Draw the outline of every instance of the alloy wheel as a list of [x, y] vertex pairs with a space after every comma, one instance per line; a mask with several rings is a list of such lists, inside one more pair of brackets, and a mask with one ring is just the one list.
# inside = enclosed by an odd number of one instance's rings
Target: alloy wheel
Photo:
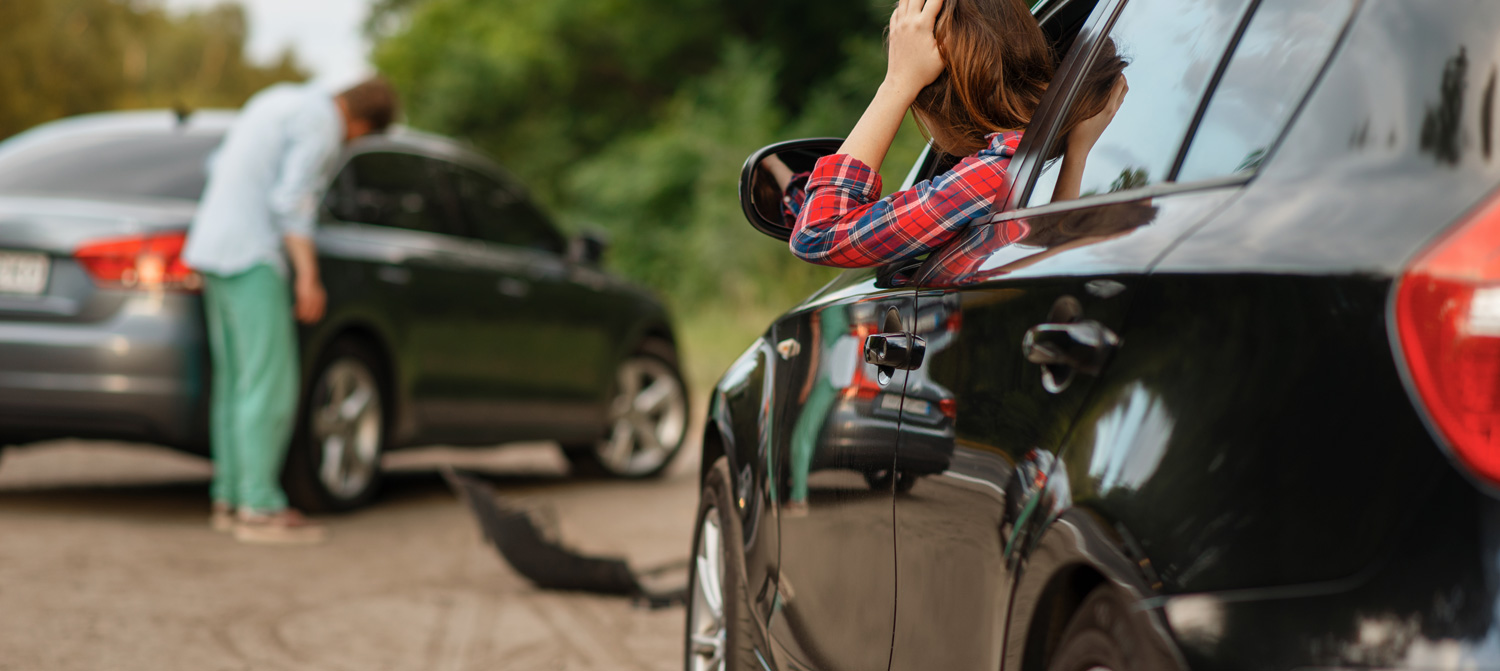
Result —
[[319, 481], [331, 495], [346, 500], [357, 498], [370, 486], [377, 470], [383, 426], [380, 394], [375, 375], [360, 361], [351, 357], [337, 359], [325, 369], [318, 384], [312, 415], [311, 436], [321, 458], [318, 473]]
[[726, 657], [727, 627], [724, 604], [725, 565], [718, 509], [710, 506], [705, 512], [694, 557], [696, 578], [691, 586], [688, 644], [688, 661], [690, 671], [724, 671], [727, 667]]
[[596, 446], [598, 461], [613, 474], [628, 477], [645, 475], [656, 471], [675, 454], [685, 435], [687, 427], [687, 403], [683, 386], [672, 368], [656, 358], [638, 357], [627, 360], [620, 368], [617, 377], [616, 396], [610, 408], [612, 427], [608, 436]]

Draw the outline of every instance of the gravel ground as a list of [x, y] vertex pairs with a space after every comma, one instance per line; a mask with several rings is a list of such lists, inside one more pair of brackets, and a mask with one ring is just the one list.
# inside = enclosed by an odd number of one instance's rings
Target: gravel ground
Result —
[[476, 526], [435, 472], [443, 462], [482, 473], [504, 497], [553, 510], [564, 540], [582, 551], [626, 556], [639, 567], [686, 558], [696, 498], [696, 450], [689, 446], [664, 480], [644, 483], [569, 480], [562, 459], [548, 445], [520, 445], [481, 451], [432, 448], [387, 456], [391, 473], [381, 501], [364, 511], [327, 519], [333, 537], [322, 546], [289, 548], [244, 546], [207, 528], [207, 461], [147, 446], [74, 442], [57, 442], [7, 450], [0, 465], [0, 671], [265, 669], [269, 670], [680, 669], [683, 609], [642, 610], [621, 599], [539, 591], [519, 577], [480, 539]]

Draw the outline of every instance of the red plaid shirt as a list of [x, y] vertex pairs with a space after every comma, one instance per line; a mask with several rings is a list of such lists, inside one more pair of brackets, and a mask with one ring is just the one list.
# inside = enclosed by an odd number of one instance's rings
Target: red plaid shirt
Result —
[[973, 226], [956, 242], [930, 257], [914, 278], [923, 286], [941, 287], [974, 284], [1007, 274], [1008, 269], [1004, 267], [985, 267], [998, 250], [1014, 244], [1023, 243], [1031, 231], [1030, 223], [1024, 219], [1013, 219], [992, 224], [981, 222]]
[[879, 175], [863, 162], [843, 154], [824, 157], [817, 162], [807, 184], [807, 201], [799, 213], [789, 247], [796, 256], [816, 264], [839, 267], [868, 267], [916, 257], [951, 241], [974, 220], [993, 214], [1012, 186], [1008, 168], [1022, 135], [1019, 131], [991, 134], [990, 146], [963, 160], [947, 173], [876, 201], [882, 188]]

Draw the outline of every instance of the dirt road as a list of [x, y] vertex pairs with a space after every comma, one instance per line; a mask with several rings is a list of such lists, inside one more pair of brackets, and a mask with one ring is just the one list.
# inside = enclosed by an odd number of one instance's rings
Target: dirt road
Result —
[[444, 461], [484, 473], [503, 495], [554, 509], [565, 540], [585, 551], [624, 555], [640, 566], [686, 557], [697, 494], [693, 451], [688, 449], [665, 480], [647, 483], [581, 482], [566, 479], [564, 462], [547, 446], [519, 446], [479, 452], [433, 449], [388, 456], [391, 473], [382, 501], [365, 511], [329, 519], [333, 538], [322, 547], [276, 548], [243, 546], [207, 528], [207, 462], [149, 447], [56, 443], [9, 450], [0, 464], [0, 671], [342, 670], [681, 669], [682, 608], [646, 611], [614, 598], [538, 592], [482, 544], [473, 521], [446, 488], [434, 468]]

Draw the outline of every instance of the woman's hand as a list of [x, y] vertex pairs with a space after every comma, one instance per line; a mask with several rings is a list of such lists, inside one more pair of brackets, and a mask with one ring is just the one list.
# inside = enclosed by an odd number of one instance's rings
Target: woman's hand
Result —
[[1072, 131], [1068, 140], [1067, 154], [1078, 152], [1086, 154], [1091, 150], [1118, 112], [1129, 89], [1128, 83], [1122, 73], [1115, 83], [1103, 110], [1094, 116], [1078, 124]]
[[934, 81], [944, 71], [945, 65], [934, 34], [936, 19], [944, 0], [900, 0], [891, 18], [889, 33], [888, 68], [885, 82], [913, 95]]
[[837, 152], [850, 156], [878, 171], [905, 116], [920, 91], [938, 77], [945, 67], [934, 33], [934, 28], [943, 0], [901, 0], [891, 17], [889, 43], [888, 67], [885, 79], [867, 109]]
[[1088, 155], [1102, 134], [1112, 121], [1122, 104], [1129, 87], [1125, 77], [1121, 75], [1115, 83], [1104, 108], [1101, 112], [1077, 125], [1069, 134], [1068, 143], [1053, 194], [1052, 202], [1078, 199]]

